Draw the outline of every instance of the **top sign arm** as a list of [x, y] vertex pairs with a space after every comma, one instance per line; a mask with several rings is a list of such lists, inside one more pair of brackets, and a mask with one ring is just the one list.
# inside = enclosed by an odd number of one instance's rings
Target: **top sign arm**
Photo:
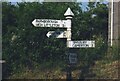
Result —
[[67, 20], [60, 20], [46, 19], [34, 19], [32, 23], [35, 27], [48, 27], [61, 28], [67, 28], [66, 24], [67, 22]]

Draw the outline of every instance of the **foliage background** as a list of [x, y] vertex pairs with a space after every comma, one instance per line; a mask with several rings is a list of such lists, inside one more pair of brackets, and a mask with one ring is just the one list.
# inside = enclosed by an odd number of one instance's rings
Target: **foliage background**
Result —
[[[113, 78], [113, 76], [106, 75], [106, 77], [103, 72], [99, 73], [103, 68], [99, 68], [101, 67], [96, 65], [100, 65], [105, 67], [105, 68], [109, 68], [103, 65], [106, 64], [114, 62], [116, 63], [116, 60], [118, 60], [117, 54], [115, 50], [119, 51], [117, 50], [119, 49], [115, 48], [110, 49], [110, 54], [108, 51], [107, 38], [108, 32], [107, 34], [108, 28], [108, 8], [107, 4], [102, 3], [98, 2], [89, 2], [87, 6], [87, 11], [83, 11], [81, 7], [81, 3], [51, 3], [25, 2], [17, 3], [14, 5], [10, 3], [6, 2], [3, 2], [2, 5], [2, 21], [3, 25], [2, 30], [2, 37], [3, 51], [2, 58], [6, 60], [6, 62], [3, 67], [3, 78], [43, 78], [41, 79], [57, 78], [64, 79], [66, 75], [66, 69], [68, 60], [66, 51], [67, 52], [68, 48], [66, 48], [66, 39], [49, 38], [45, 37], [47, 32], [52, 30], [56, 30], [56, 29], [52, 28], [35, 28], [31, 23], [33, 20], [37, 18], [42, 19], [65, 19], [64, 15], [63, 15], [68, 7], [70, 7], [74, 13], [75, 15], [72, 20], [72, 40], [95, 40], [96, 42], [96, 47], [94, 48], [76, 49], [72, 49], [72, 52], [76, 52], [78, 56], [78, 62], [73, 71], [73, 78], [98, 78], [105, 77]], [[106, 60], [106, 58], [110, 58], [111, 56], [111, 61]], [[96, 68], [100, 69], [100, 71], [96, 70], [93, 69]], [[56, 31], [63, 30], [65, 29], [57, 29]], [[114, 55], [112, 54], [115, 53]]]

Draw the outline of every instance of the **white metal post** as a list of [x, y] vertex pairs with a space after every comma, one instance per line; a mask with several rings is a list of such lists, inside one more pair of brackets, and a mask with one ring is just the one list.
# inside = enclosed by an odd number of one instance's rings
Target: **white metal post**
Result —
[[71, 19], [67, 19], [67, 25], [68, 23], [67, 28], [67, 47], [69, 47], [69, 41], [71, 41], [71, 34], [72, 36], [71, 31]]
[[69, 47], [69, 41], [71, 41], [71, 34], [72, 36], [71, 31], [71, 20], [73, 15], [74, 17], [74, 15], [70, 8], [68, 8], [64, 15], [65, 17], [66, 15], [67, 22], [66, 20], [67, 33], [67, 47]]
[[113, 44], [113, 8], [114, 8], [113, 4], [113, 0], [111, 2], [111, 47]]
[[[70, 8], [68, 8], [64, 15], [65, 16], [67, 20], [66, 20], [67, 34], [67, 48], [68, 46], [69, 48], [69, 41], [71, 41], [71, 20], [73, 15], [74, 17], [74, 15]], [[72, 79], [71, 70], [71, 66], [68, 62], [68, 65], [67, 70], [68, 68], [67, 75], [67, 79]], [[70, 49], [68, 48], [68, 52], [69, 54]]]

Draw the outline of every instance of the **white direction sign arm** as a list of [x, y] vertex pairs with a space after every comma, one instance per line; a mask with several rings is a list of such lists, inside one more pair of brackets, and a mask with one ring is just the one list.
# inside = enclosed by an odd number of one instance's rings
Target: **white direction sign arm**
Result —
[[47, 33], [47, 37], [51, 37], [58, 38], [67, 38], [67, 34], [66, 36], [67, 32], [66, 34], [67, 31], [50, 31]]
[[32, 23], [35, 27], [48, 27], [61, 28], [67, 28], [66, 24], [67, 20], [60, 20], [46, 19], [34, 19]]
[[71, 48], [84, 48], [95, 47], [95, 41], [91, 41], [85, 40], [83, 41], [69, 41], [68, 43], [68, 47]]

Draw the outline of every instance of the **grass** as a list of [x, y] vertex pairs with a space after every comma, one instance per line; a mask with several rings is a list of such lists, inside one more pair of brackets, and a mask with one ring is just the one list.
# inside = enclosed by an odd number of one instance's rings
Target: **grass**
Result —
[[[11, 74], [13, 75], [8, 78], [10, 79], [66, 79], [66, 72], [62, 70], [63, 68], [58, 66], [53, 68], [45, 68], [44, 66], [44, 71], [42, 67], [41, 69], [42, 66], [39, 68], [38, 68], [31, 70], [27, 68], [23, 68], [23, 70], [19, 72], [17, 72], [13, 74]], [[105, 61], [101, 60], [103, 61], [96, 61], [95, 65], [92, 67], [88, 69], [90, 70], [95, 74], [97, 74], [93, 77], [90, 78], [95, 79], [100, 79], [98, 78], [103, 79], [117, 79], [118, 77], [118, 63], [119, 63], [118, 61], [114, 61], [110, 63], [109, 64], [106, 60], [106, 64]], [[80, 71], [81, 73], [80, 69], [76, 68], [78, 69], [74, 69], [72, 72], [72, 78], [75, 79], [79, 79], [80, 73], [81, 75]], [[87, 77], [85, 78], [89, 78], [91, 77]]]
[[[34, 63], [34, 68], [32, 69], [26, 68], [28, 67], [23, 67], [22, 70], [12, 73], [12, 75], [8, 78], [11, 79], [66, 79], [66, 66], [65, 62], [61, 61], [57, 60], [59, 61], [47, 61], [43, 63], [39, 64], [40, 63], [35, 63], [34, 61], [33, 65]], [[87, 70], [91, 71], [86, 74], [87, 75], [91, 75], [91, 73], [96, 75], [91, 76], [93, 77], [87, 76], [85, 76], [85, 78], [100, 79], [118, 79], [119, 74], [118, 76], [119, 62], [120, 60], [117, 60], [119, 59], [113, 56], [118, 55], [117, 53], [118, 53], [114, 48], [113, 51], [111, 50], [107, 52], [106, 52], [105, 56], [101, 59], [100, 60], [96, 60], [94, 65], [87, 69]], [[83, 62], [78, 62], [78, 64], [74, 67], [76, 68], [72, 70], [72, 78], [75, 79], [79, 79], [80, 77], [80, 75], [85, 75], [83, 74], [85, 73], [81, 74], [81, 66], [83, 66], [85, 65], [81, 63]]]
[[30, 69], [26, 67], [24, 67], [21, 71], [15, 72], [8, 78], [10, 79], [65, 79], [66, 77], [66, 72], [65, 72], [61, 70], [65, 67], [61, 67], [62, 62], [61, 64], [60, 62], [54, 65], [49, 62], [45, 62], [47, 63], [40, 64], [36, 64], [37, 68], [36, 66], [34, 69]]
[[95, 66], [91, 68], [94, 68], [93, 71], [96, 75], [95, 79], [96, 78], [103, 78], [114, 79], [118, 79], [118, 66], [119, 62], [117, 61], [115, 61], [110, 63], [106, 62], [106, 63], [101, 61], [97, 61]]

